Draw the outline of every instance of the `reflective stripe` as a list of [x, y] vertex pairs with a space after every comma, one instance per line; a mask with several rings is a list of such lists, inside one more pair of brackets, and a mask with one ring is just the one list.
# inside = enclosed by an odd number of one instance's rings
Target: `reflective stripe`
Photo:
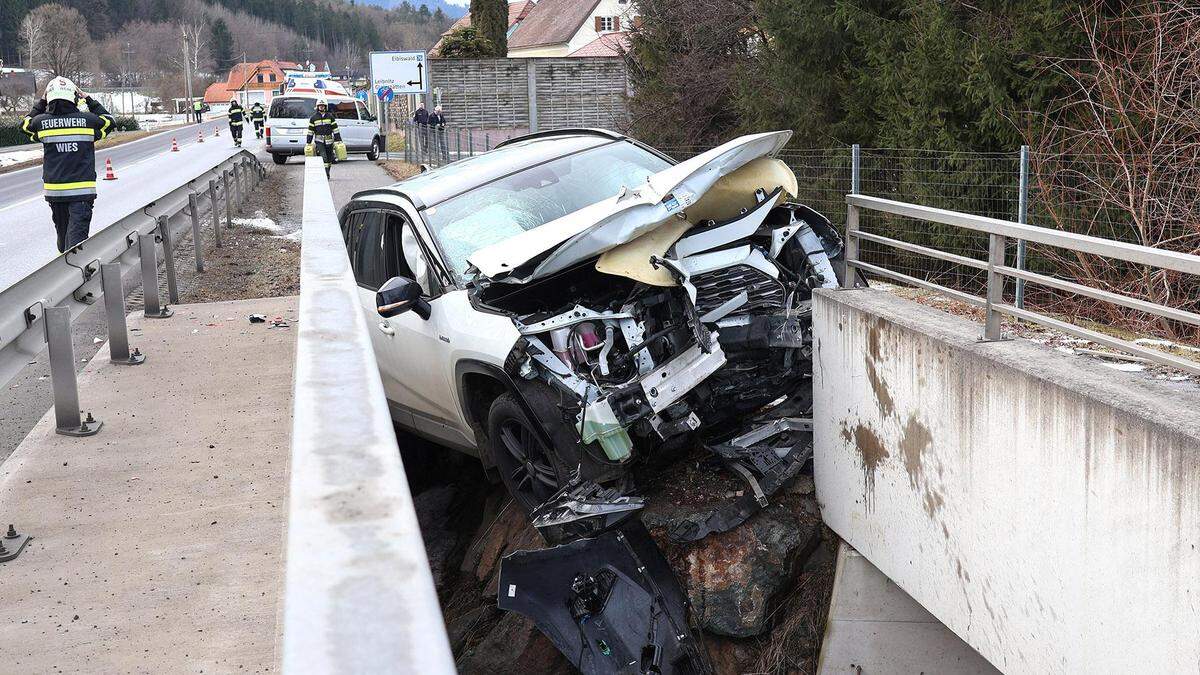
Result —
[[26, 116], [23, 120], [22, 126], [22, 130], [33, 140], [37, 140], [37, 136], [36, 132], [30, 129], [29, 126], [32, 121], [32, 117]]
[[39, 138], [59, 136], [79, 135], [84, 134], [94, 138], [94, 130], [88, 127], [71, 127], [69, 128], [59, 128], [42, 130], [38, 132]]
[[45, 196], [50, 197], [76, 196], [83, 195], [94, 195], [98, 192], [95, 187], [87, 187], [67, 189], [50, 188], [48, 185], [44, 191]]
[[60, 135], [38, 138], [44, 144], [48, 144], [73, 141], [94, 142], [95, 140], [94, 134], [90, 133], [84, 135], [80, 134], [74, 135]]
[[228, 123], [232, 126], [240, 126], [244, 123], [240, 121], [232, 121], [232, 120]]
[[106, 137], [109, 130], [113, 123], [113, 118], [109, 115], [101, 115], [102, 124], [100, 131], [100, 138], [103, 139]]
[[44, 190], [63, 191], [84, 188], [95, 188], [97, 184], [95, 180], [90, 181], [83, 181], [63, 183], [44, 183]]

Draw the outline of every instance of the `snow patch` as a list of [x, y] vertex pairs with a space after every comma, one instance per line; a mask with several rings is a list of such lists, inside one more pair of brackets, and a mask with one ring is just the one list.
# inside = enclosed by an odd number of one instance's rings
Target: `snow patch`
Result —
[[1117, 370], [1125, 372], [1141, 372], [1146, 370], [1146, 366], [1135, 363], [1124, 363], [1102, 362], [1102, 365]]
[[272, 232], [282, 232], [283, 228], [274, 222], [272, 219], [265, 216], [264, 212], [258, 211], [253, 218], [236, 218], [232, 219], [233, 225]]
[[40, 147], [34, 149], [13, 151], [0, 154], [0, 167], [8, 166], [22, 162], [42, 158], [42, 150]]

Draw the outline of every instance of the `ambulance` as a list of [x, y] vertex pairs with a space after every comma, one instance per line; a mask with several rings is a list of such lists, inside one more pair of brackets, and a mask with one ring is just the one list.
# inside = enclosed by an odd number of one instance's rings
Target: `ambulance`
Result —
[[337, 119], [342, 139], [349, 153], [365, 154], [369, 160], [376, 160], [384, 149], [385, 137], [375, 116], [371, 114], [363, 102], [356, 99], [327, 72], [285, 71], [282, 92], [274, 97], [268, 110], [265, 125], [265, 144], [275, 164], [284, 164], [290, 156], [303, 155], [310, 117], [314, 113], [317, 100], [323, 97], [328, 101], [329, 107]]

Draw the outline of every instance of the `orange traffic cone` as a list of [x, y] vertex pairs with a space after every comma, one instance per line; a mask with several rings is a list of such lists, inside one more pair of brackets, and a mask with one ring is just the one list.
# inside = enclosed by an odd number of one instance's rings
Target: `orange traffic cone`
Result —
[[172, 144], [171, 151], [174, 152], [179, 152], [179, 148], [175, 137], [172, 137]]
[[200, 131], [198, 133], [198, 142], [202, 143], [204, 142], [204, 138], [203, 133], [204, 132]]
[[116, 180], [117, 176], [115, 175], [112, 163], [111, 158], [106, 158], [106, 174], [103, 180]]

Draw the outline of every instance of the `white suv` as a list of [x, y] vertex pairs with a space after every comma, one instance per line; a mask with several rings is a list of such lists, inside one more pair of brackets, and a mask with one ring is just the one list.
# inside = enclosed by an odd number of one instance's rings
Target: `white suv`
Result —
[[[317, 95], [290, 94], [274, 97], [268, 110], [265, 125], [265, 144], [276, 164], [284, 164], [290, 156], [303, 154], [308, 130], [308, 122], [314, 112], [317, 99]], [[384, 138], [378, 122], [361, 101], [346, 96], [328, 95], [327, 99], [331, 110], [337, 119], [341, 135], [349, 153], [365, 153], [370, 161], [377, 160], [384, 147]]]
[[794, 174], [774, 156], [790, 138], [790, 131], [745, 136], [681, 163], [620, 134], [594, 130], [560, 130], [514, 139], [485, 154], [462, 160], [387, 187], [359, 192], [340, 214], [342, 227], [395, 421], [414, 432], [481, 457], [525, 509], [532, 511], [568, 483], [583, 480], [624, 489], [637, 462], [684, 439], [698, 439], [750, 484], [736, 517], [696, 524], [679, 538], [692, 539], [739, 524], [800, 468], [811, 452], [811, 425], [802, 417], [811, 409], [811, 288], [837, 285], [842, 240], [826, 218], [784, 197], [798, 191]]

